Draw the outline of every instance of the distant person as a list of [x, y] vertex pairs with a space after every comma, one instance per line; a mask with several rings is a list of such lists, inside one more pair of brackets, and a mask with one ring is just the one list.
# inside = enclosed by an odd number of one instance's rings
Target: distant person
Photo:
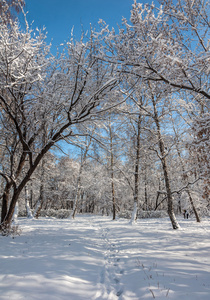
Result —
[[184, 214], [184, 219], [187, 218], [188, 220], [189, 216], [189, 212], [186, 210], [184, 210], [183, 216]]

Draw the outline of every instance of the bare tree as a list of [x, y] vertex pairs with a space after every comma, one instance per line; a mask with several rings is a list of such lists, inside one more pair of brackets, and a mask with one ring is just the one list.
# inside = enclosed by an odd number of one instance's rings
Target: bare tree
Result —
[[139, 173], [140, 155], [141, 131], [142, 127], [141, 129], [142, 118], [141, 113], [140, 111], [137, 120], [137, 125], [136, 134], [135, 152], [136, 152], [135, 154], [134, 173], [134, 206], [132, 215], [131, 219], [131, 223], [135, 222], [137, 218], [138, 209], [139, 199], [139, 179], [140, 175]]
[[[93, 41], [86, 41], [82, 38], [80, 42], [68, 42], [64, 51], [60, 56], [55, 58], [50, 55], [49, 46], [44, 43], [44, 35], [40, 32], [37, 36], [27, 27], [25, 32], [21, 31], [16, 23], [8, 28], [5, 24], [0, 24], [0, 36], [1, 40], [0, 51], [1, 60], [0, 65], [1, 69], [0, 80], [1, 129], [5, 127], [4, 122], [6, 122], [9, 132], [5, 134], [5, 149], [7, 153], [6, 170], [0, 173], [5, 181], [1, 221], [1, 229], [10, 226], [15, 206], [22, 191], [46, 153], [61, 140], [66, 140], [70, 137], [75, 139], [79, 132], [79, 124], [84, 122], [87, 124], [99, 114], [104, 108], [109, 110], [109, 105], [104, 96], [116, 85], [116, 80], [110, 75], [109, 67], [105, 67], [103, 73], [95, 80], [97, 60], [92, 58], [92, 49]], [[45, 137], [45, 141], [43, 145], [43, 137]], [[43, 117], [45, 126], [43, 128]]]

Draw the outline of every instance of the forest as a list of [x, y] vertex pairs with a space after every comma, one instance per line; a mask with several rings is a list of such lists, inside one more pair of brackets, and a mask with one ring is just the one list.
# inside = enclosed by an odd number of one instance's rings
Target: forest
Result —
[[[161, 0], [158, 5], [151, 4], [143, 5], [135, 1], [132, 6], [130, 20], [122, 19], [122, 24], [116, 28], [111, 28], [103, 20], [99, 21], [98, 28], [92, 28], [86, 33], [81, 31], [81, 38], [77, 41], [72, 33], [71, 38], [65, 42], [56, 54], [51, 53], [51, 46], [46, 41], [46, 31], [29, 26], [23, 0], [1, 1], [0, 8], [0, 197], [1, 222], [0, 227], [1, 235], [8, 235], [14, 229], [12, 223], [17, 214], [31, 218], [48, 215], [63, 218], [76, 218], [77, 213], [87, 213], [110, 216], [114, 219], [121, 217], [128, 218], [132, 223], [138, 218], [169, 216], [173, 230], [180, 228], [176, 217], [186, 210], [196, 222], [201, 222], [203, 216], [208, 216], [210, 211], [209, 184], [210, 165], [209, 161], [210, 145], [209, 141], [210, 129], [210, 117], [209, 113], [210, 87], [209, 0], [186, 1]], [[18, 21], [24, 18], [24, 25]]]

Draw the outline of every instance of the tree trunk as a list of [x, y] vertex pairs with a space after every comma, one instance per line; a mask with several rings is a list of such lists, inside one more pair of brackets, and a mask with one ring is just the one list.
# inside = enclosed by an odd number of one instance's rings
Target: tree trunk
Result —
[[113, 211], [113, 220], [117, 219], [116, 218], [116, 201], [115, 194], [114, 177], [114, 163], [113, 146], [113, 135], [112, 133], [111, 122], [109, 118], [109, 127], [110, 143], [110, 161], [111, 177], [111, 195]]
[[12, 221], [13, 216], [15, 209], [16, 204], [20, 194], [24, 186], [21, 186], [21, 184], [18, 188], [14, 188], [14, 192], [12, 197], [9, 209], [7, 214], [3, 222], [2, 226], [7, 227], [9, 227]]
[[10, 183], [6, 183], [6, 184], [3, 195], [2, 200], [2, 205], [1, 218], [1, 222], [0, 229], [1, 231], [1, 227], [6, 218], [8, 211], [9, 198], [11, 185]]
[[140, 153], [140, 144], [141, 126], [141, 116], [139, 113], [137, 126], [136, 147], [136, 155], [135, 162], [134, 181], [134, 206], [131, 219], [131, 223], [135, 222], [137, 219], [138, 210], [139, 194], [139, 171]]
[[41, 210], [41, 201], [40, 197], [39, 197], [36, 203], [35, 208], [33, 213], [33, 217], [36, 218], [38, 218], [39, 215]]
[[160, 153], [160, 158], [163, 170], [167, 197], [168, 203], [168, 214], [172, 224], [173, 229], [177, 229], [180, 227], [177, 221], [174, 213], [173, 204], [173, 200], [170, 183], [169, 175], [167, 165], [165, 149], [164, 141], [163, 141], [160, 128], [160, 124], [158, 116], [157, 108], [156, 107], [156, 103], [153, 95], [152, 94], [152, 99], [154, 114], [154, 118], [153, 116], [156, 125], [157, 131], [158, 142]]
[[74, 201], [73, 209], [72, 212], [70, 216], [70, 218], [74, 219], [76, 214], [78, 202], [80, 195], [81, 180], [82, 166], [80, 166], [80, 171], [78, 177], [77, 184], [76, 195]]
[[30, 193], [30, 203], [29, 203], [30, 205], [30, 209], [34, 208], [33, 207], [33, 187], [32, 182], [31, 180]]
[[146, 165], [145, 167], [145, 189], [144, 187], [145, 193], [145, 209], [147, 212], [148, 208], [148, 201], [147, 186], [147, 178], [146, 169]]
[[112, 138], [111, 140], [111, 192], [112, 196], [113, 212], [113, 220], [117, 219], [116, 218], [116, 203], [115, 194], [114, 179], [114, 159], [113, 155], [112, 142]]
[[29, 204], [29, 198], [28, 187], [26, 184], [25, 189], [25, 205], [27, 218], [33, 218], [33, 217]]
[[13, 224], [15, 224], [17, 222], [19, 207], [18, 203], [17, 201], [14, 212], [12, 219]]
[[131, 219], [129, 223], [132, 225], [136, 220], [137, 218], [137, 202], [134, 202], [134, 207], [132, 213]]
[[37, 203], [36, 208], [34, 212], [34, 216], [37, 220], [39, 218], [41, 211], [41, 210], [43, 206], [44, 200], [43, 196], [44, 198], [43, 191], [43, 185], [41, 182], [40, 191], [40, 195]]
[[[180, 162], [182, 169], [182, 175], [183, 181], [186, 185], [187, 184], [189, 183], [189, 179], [187, 173], [186, 174], [184, 164], [183, 162], [180, 151], [178, 137], [177, 133], [174, 127], [174, 131], [176, 136], [177, 141], [176, 146], [176, 148]], [[191, 205], [196, 218], [196, 221], [199, 222], [200, 222], [200, 218], [197, 211], [192, 198], [191, 193], [189, 188], [187, 188], [186, 191], [188, 195], [189, 199]]]
[[116, 218], [116, 204], [115, 195], [114, 182], [113, 171], [111, 177], [112, 183], [111, 181], [112, 195], [113, 210], [113, 220], [117, 219]]
[[187, 188], [187, 190], [186, 190], [188, 194], [191, 205], [196, 218], [197, 223], [198, 222], [201, 222], [200, 218], [197, 212], [197, 210], [194, 204], [194, 202], [191, 196], [190, 190]]
[[173, 200], [171, 190], [169, 176], [167, 168], [166, 159], [164, 158], [164, 153], [162, 153], [162, 158], [161, 160], [164, 174], [165, 183], [167, 195], [168, 203], [168, 214], [172, 224], [173, 229], [178, 229], [179, 227], [179, 225], [177, 221], [174, 213], [173, 204]]

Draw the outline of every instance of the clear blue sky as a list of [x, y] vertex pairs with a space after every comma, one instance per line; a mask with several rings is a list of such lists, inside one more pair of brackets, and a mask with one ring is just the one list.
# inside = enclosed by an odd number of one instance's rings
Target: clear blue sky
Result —
[[[27, 18], [30, 24], [34, 20], [34, 27], [42, 28], [44, 26], [46, 27], [48, 34], [48, 42], [52, 40], [53, 50], [58, 45], [69, 38], [72, 27], [74, 26], [74, 32], [76, 37], [79, 38], [81, 30], [81, 23], [83, 26], [85, 31], [89, 29], [90, 22], [94, 28], [98, 24], [98, 19], [102, 19], [112, 27], [116, 27], [116, 24], [120, 24], [123, 17], [130, 19], [130, 11], [134, 0], [26, 0], [26, 6], [25, 10], [29, 12]], [[142, 0], [143, 3], [153, 1], [148, 1]]]

